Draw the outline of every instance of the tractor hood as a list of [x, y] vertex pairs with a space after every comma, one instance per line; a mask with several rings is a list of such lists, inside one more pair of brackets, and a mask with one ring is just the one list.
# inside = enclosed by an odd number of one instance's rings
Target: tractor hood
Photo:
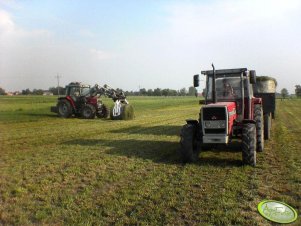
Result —
[[203, 106], [204, 107], [226, 107], [228, 112], [230, 112], [228, 113], [232, 112], [236, 110], [236, 103], [234, 102], [218, 102], [216, 103], [211, 103], [207, 105]]

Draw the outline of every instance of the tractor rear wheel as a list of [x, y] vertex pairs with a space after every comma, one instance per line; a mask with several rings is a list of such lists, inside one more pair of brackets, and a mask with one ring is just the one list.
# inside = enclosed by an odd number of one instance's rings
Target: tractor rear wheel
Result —
[[257, 146], [257, 150], [258, 152], [262, 152], [264, 149], [264, 124], [263, 111], [261, 105], [255, 105], [254, 110], [254, 119], [256, 122], [256, 130]]
[[256, 128], [255, 124], [249, 123], [245, 123], [247, 124], [243, 124], [242, 139], [242, 158], [243, 164], [254, 166], [256, 166]]
[[181, 135], [180, 145], [181, 143], [180, 152], [183, 163], [195, 162], [198, 158], [199, 154], [199, 147], [197, 143], [196, 132], [197, 134], [197, 126], [193, 124], [187, 124], [182, 127], [180, 137]]
[[84, 105], [81, 111], [81, 114], [84, 119], [93, 119], [95, 118], [96, 110], [94, 106], [90, 104], [86, 104], [85, 107]]
[[58, 113], [58, 114], [60, 117], [67, 118], [71, 117], [72, 113], [72, 107], [69, 101], [65, 99], [61, 99], [61, 101], [60, 99], [57, 105]]
[[109, 114], [109, 107], [105, 106], [107, 105], [102, 104], [100, 108], [96, 113], [96, 116], [99, 118], [107, 118]]
[[264, 138], [265, 140], [269, 140], [270, 138], [271, 122], [271, 118], [270, 113], [268, 113], [264, 115]]

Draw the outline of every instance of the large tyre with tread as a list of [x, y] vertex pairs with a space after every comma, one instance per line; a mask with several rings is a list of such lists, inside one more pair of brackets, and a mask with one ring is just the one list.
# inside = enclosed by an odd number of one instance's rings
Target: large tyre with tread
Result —
[[256, 128], [257, 150], [258, 152], [262, 152], [264, 149], [264, 124], [263, 111], [261, 105], [255, 105], [254, 108], [254, 119], [256, 122]]
[[82, 107], [81, 112], [82, 117], [85, 119], [94, 119], [96, 114], [96, 110], [94, 106], [90, 104], [86, 104], [86, 105]]
[[265, 140], [269, 140], [270, 139], [271, 125], [271, 117], [269, 113], [267, 114], [265, 114], [264, 117], [264, 138]]
[[197, 131], [197, 125], [191, 124], [187, 124], [182, 127], [180, 136], [181, 136], [180, 144], [181, 144], [180, 150], [181, 158], [183, 162], [183, 163], [187, 163], [194, 162], [198, 159], [199, 153], [199, 146], [197, 140], [197, 135], [196, 137]]
[[242, 158], [243, 164], [247, 165], [256, 166], [256, 128], [255, 124], [251, 123], [245, 123], [247, 124], [243, 124], [242, 139]]
[[57, 105], [57, 111], [59, 116], [65, 118], [67, 118], [71, 117], [72, 113], [72, 107], [70, 103], [67, 99], [63, 99], [59, 100], [59, 101]]
[[107, 105], [102, 104], [100, 109], [96, 112], [96, 116], [99, 118], [106, 118], [108, 117], [110, 112], [109, 107], [105, 106]]

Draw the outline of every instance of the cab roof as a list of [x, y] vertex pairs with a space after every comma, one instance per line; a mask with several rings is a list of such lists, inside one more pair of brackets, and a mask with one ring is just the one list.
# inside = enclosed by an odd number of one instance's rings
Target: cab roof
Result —
[[70, 83], [66, 86], [80, 87], [90, 87], [90, 85], [84, 84], [80, 82], [72, 82]]
[[[237, 68], [235, 69], [225, 69], [215, 70], [215, 74], [217, 75], [221, 75], [222, 73], [222, 75], [233, 74], [240, 74], [249, 70], [246, 68]], [[205, 71], [201, 71], [201, 74], [206, 75], [213, 75], [213, 70], [209, 70]]]

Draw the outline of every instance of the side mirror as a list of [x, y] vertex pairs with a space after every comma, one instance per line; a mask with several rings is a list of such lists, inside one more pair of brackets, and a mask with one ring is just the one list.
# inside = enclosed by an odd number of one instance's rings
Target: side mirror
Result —
[[199, 75], [197, 74], [193, 76], [193, 86], [195, 87], [199, 87]]
[[254, 70], [250, 70], [250, 75], [249, 73], [250, 79], [250, 83], [252, 84], [256, 84], [256, 71]]

